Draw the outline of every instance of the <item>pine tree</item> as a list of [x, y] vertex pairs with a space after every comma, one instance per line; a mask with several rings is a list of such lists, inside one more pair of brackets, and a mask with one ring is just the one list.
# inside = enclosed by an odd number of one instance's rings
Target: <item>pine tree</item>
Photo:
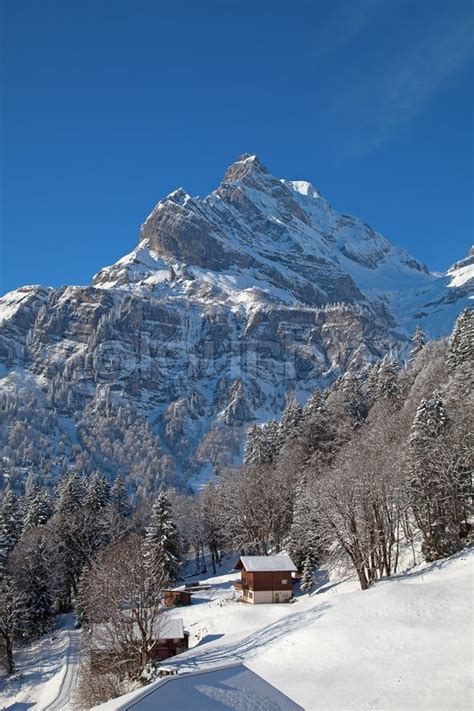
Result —
[[27, 610], [27, 602], [23, 593], [18, 588], [16, 581], [11, 576], [3, 574], [0, 578], [0, 634], [3, 644], [4, 662], [7, 675], [12, 674], [15, 670], [13, 652], [13, 646], [15, 641], [20, 638], [25, 630], [25, 626]]
[[261, 461], [262, 457], [262, 430], [260, 426], [256, 424], [253, 424], [248, 431], [245, 444], [243, 461], [245, 465], [255, 464]]
[[423, 399], [417, 410], [413, 423], [410, 436], [410, 442], [418, 457], [424, 457], [431, 449], [433, 443], [433, 439], [437, 438], [446, 427], [448, 423], [448, 419], [441, 396], [439, 392], [435, 392], [430, 400]]
[[349, 369], [343, 377], [340, 386], [340, 391], [345, 409], [353, 421], [355, 427], [363, 423], [367, 416], [368, 411], [359, 381], [353, 370]]
[[399, 380], [400, 368], [399, 364], [386, 354], [381, 363], [378, 372], [376, 391], [377, 400], [385, 400], [397, 407], [400, 403], [401, 395], [400, 378]]
[[298, 435], [298, 429], [303, 417], [303, 409], [299, 404], [294, 395], [290, 394], [287, 398], [287, 403], [281, 417], [280, 426], [280, 437], [282, 445], [286, 445]]
[[379, 372], [381, 363], [378, 361], [371, 365], [368, 371], [364, 389], [365, 395], [365, 401], [369, 409], [373, 406], [377, 398], [378, 383], [379, 377]]
[[279, 422], [271, 420], [261, 426], [257, 425], [253, 425], [248, 432], [245, 446], [244, 459], [244, 465], [257, 466], [271, 464], [278, 455], [281, 448], [282, 440], [282, 430]]
[[116, 541], [123, 537], [127, 532], [131, 530], [131, 523], [130, 518], [131, 508], [126, 489], [123, 480], [121, 476], [117, 476], [111, 488], [108, 503], [104, 512], [105, 516], [105, 522], [108, 534], [112, 541]]
[[410, 486], [410, 500], [416, 522], [423, 535], [422, 549], [426, 559], [430, 561], [453, 553], [460, 547], [464, 523], [463, 519], [465, 488], [463, 480], [466, 474], [449, 438], [450, 424], [440, 394], [436, 391], [429, 400], [423, 400], [418, 407], [412, 426], [409, 440], [411, 481]]
[[22, 534], [36, 527], [44, 525], [52, 517], [53, 509], [51, 499], [47, 491], [36, 486], [35, 489], [30, 489], [25, 502], [25, 510]]
[[55, 584], [57, 577], [57, 572], [54, 545], [45, 529], [37, 529], [22, 537], [11, 557], [10, 564], [14, 578], [25, 599], [27, 611], [24, 622], [24, 633], [30, 637], [35, 637], [44, 633], [47, 629], [53, 615], [53, 607], [55, 596]]
[[316, 415], [324, 405], [324, 398], [322, 392], [319, 390], [315, 390], [311, 395], [308, 400], [304, 406], [303, 411], [303, 418], [306, 419], [310, 418]]
[[20, 538], [22, 525], [21, 512], [20, 504], [16, 495], [12, 489], [8, 488], [4, 494], [0, 509], [0, 563], [5, 564], [10, 552]]
[[83, 484], [81, 480], [76, 472], [72, 472], [63, 477], [59, 484], [57, 491], [56, 511], [61, 514], [71, 514], [76, 512], [82, 508], [84, 495]]
[[293, 519], [290, 531], [289, 550], [291, 557], [298, 569], [301, 569], [307, 557], [310, 557], [314, 566], [317, 558], [317, 552], [319, 548], [319, 541], [317, 533], [317, 519], [314, 504], [308, 492], [306, 480], [304, 476], [300, 481], [296, 490], [293, 514]]
[[303, 592], [309, 592], [312, 588], [315, 582], [314, 575], [314, 561], [310, 552], [308, 551], [305, 558], [303, 566], [303, 575], [301, 580], [300, 587]]
[[220, 564], [220, 554], [219, 552], [222, 547], [223, 535], [219, 520], [219, 497], [215, 487], [211, 484], [208, 484], [202, 493], [200, 504], [200, 510], [202, 518], [202, 525], [204, 541], [208, 546], [211, 556], [211, 562], [214, 575], [217, 573], [216, 564]]
[[415, 359], [419, 352], [424, 348], [426, 341], [425, 334], [419, 325], [417, 325], [416, 329], [411, 339], [412, 346], [410, 351], [409, 358], [409, 362], [412, 363]]
[[99, 472], [94, 472], [90, 477], [87, 486], [84, 504], [91, 511], [97, 513], [104, 509], [108, 504], [110, 497], [110, 486], [105, 476]]
[[261, 464], [270, 464], [274, 462], [280, 453], [283, 443], [283, 432], [280, 423], [275, 420], [270, 420], [262, 426], [262, 457]]
[[130, 504], [125, 486], [122, 478], [119, 474], [115, 479], [110, 490], [110, 495], [109, 499], [110, 505], [118, 515], [125, 517], [130, 514]]
[[27, 478], [25, 486], [25, 497], [27, 500], [29, 496], [33, 496], [38, 492], [39, 488], [36, 475], [32, 472], [30, 472]]
[[474, 309], [467, 307], [459, 316], [456, 321], [450, 340], [448, 358], [448, 364], [455, 368], [463, 364], [474, 364]]
[[145, 557], [150, 583], [159, 591], [174, 583], [178, 575], [180, 564], [180, 549], [178, 532], [172, 517], [170, 504], [166, 495], [163, 491], [159, 495], [152, 508], [150, 525], [146, 528], [145, 545]]

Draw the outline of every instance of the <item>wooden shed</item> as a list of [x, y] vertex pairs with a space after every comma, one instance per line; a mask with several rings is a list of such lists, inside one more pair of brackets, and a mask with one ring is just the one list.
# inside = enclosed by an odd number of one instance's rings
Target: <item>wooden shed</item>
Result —
[[164, 604], [168, 607], [175, 607], [191, 605], [192, 592], [183, 588], [167, 590], [164, 591]]

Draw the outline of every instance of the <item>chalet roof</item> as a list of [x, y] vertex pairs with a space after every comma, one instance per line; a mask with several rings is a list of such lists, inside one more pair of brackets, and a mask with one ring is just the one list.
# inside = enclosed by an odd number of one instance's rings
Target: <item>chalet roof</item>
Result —
[[172, 588], [168, 588], [163, 591], [165, 593], [185, 593], [191, 595], [193, 594], [193, 591], [189, 589], [186, 589], [184, 585], [181, 586]]
[[[160, 617], [156, 622], [153, 629], [153, 638], [156, 640], [183, 639], [185, 635], [182, 618], [178, 618]], [[92, 648], [96, 650], [105, 650], [115, 646], [116, 638], [113, 630], [111, 626], [106, 624], [95, 624], [93, 628], [92, 639]], [[138, 624], [133, 622], [133, 639], [140, 639], [140, 634]]]
[[213, 711], [227, 711], [231, 708], [252, 711], [267, 709], [274, 711], [304, 711], [301, 707], [261, 677], [241, 663], [237, 663], [191, 673], [182, 673], [159, 680], [143, 688], [130, 692], [125, 696], [114, 699], [96, 707], [97, 711], [154, 711], [158, 709], [177, 710], [189, 709]]
[[269, 556], [241, 556], [234, 567], [239, 570], [243, 568], [248, 572], [296, 572], [297, 568], [291, 559], [287, 554], [279, 554], [281, 555]]

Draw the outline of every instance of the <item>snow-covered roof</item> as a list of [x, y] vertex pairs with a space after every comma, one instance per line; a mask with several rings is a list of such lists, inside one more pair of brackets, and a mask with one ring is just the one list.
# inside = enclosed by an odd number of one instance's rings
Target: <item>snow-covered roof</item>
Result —
[[117, 699], [112, 700], [95, 708], [99, 711], [154, 711], [159, 708], [174, 711], [186, 709], [205, 709], [211, 711], [229, 711], [229, 709], [244, 709], [248, 711], [260, 711], [265, 708], [274, 711], [303, 711], [303, 708], [243, 664], [238, 663], [203, 671], [171, 676], [151, 684], [143, 689], [137, 690]]
[[[153, 638], [156, 640], [179, 639], [184, 639], [184, 630], [182, 618], [172, 618], [164, 617], [158, 619], [154, 625], [153, 632]], [[107, 649], [114, 646], [115, 635], [112, 627], [107, 624], [96, 624], [93, 629], [92, 642], [93, 649]], [[140, 639], [140, 632], [137, 623], [133, 623], [133, 638]]]
[[279, 554], [281, 555], [269, 556], [241, 556], [234, 567], [241, 570], [242, 566], [247, 572], [264, 572], [279, 571], [296, 572], [297, 568], [291, 559], [287, 554]]

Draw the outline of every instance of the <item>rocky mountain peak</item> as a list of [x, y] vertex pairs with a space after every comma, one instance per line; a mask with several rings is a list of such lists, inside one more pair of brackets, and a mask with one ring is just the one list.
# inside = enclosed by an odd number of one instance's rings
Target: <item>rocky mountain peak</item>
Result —
[[[242, 440], [249, 423], [279, 417], [289, 391], [294, 391], [302, 402], [317, 388], [344, 374], [348, 368], [358, 370], [388, 352], [399, 353], [401, 361], [418, 324], [430, 338], [448, 333], [457, 314], [470, 303], [474, 270], [471, 257], [458, 263], [445, 275], [431, 274], [409, 255], [358, 218], [336, 212], [310, 182], [276, 179], [255, 155], [245, 154], [229, 167], [220, 186], [205, 198], [192, 197], [181, 187], [159, 201], [141, 227], [139, 245], [117, 262], [101, 270], [94, 278], [92, 287], [20, 289], [0, 298], [0, 382], [9, 395], [5, 408], [16, 408], [25, 428], [34, 428], [38, 442], [47, 438], [45, 461], [53, 476], [76, 460], [90, 472], [99, 466], [135, 478], [138, 490], [152, 489], [167, 477], [172, 482], [240, 460]], [[12, 473], [20, 478], [26, 465], [35, 469], [34, 447], [19, 449], [15, 444], [32, 438], [18, 434], [8, 453]]]
[[167, 201], [171, 201], [179, 205], [184, 206], [190, 199], [191, 201], [191, 197], [181, 186], [168, 195], [162, 202]]
[[223, 183], [230, 183], [247, 179], [251, 177], [252, 179], [265, 176], [270, 176], [268, 169], [264, 166], [257, 156], [253, 154], [245, 153], [238, 158], [226, 171], [223, 179]]
[[[337, 212], [309, 181], [287, 180], [274, 177], [256, 155], [247, 153], [239, 157], [227, 170], [219, 187], [205, 198], [192, 197], [181, 188], [159, 201], [140, 229], [140, 247], [128, 259], [101, 271], [93, 280], [96, 285], [129, 285], [132, 289], [151, 288], [157, 293], [176, 294], [177, 284], [188, 290], [188, 296], [218, 294], [226, 300], [231, 296], [240, 305], [252, 291], [257, 300], [318, 307], [333, 302], [376, 304], [378, 309], [396, 311], [395, 321], [408, 322], [408, 332], [412, 331], [411, 318], [427, 319], [431, 310], [424, 307], [424, 303], [445, 298], [445, 284], [407, 253], [376, 232], [364, 220]], [[163, 276], [169, 265], [173, 265], [173, 290], [168, 292], [169, 282]], [[245, 297], [241, 292], [234, 284], [245, 284]]]

